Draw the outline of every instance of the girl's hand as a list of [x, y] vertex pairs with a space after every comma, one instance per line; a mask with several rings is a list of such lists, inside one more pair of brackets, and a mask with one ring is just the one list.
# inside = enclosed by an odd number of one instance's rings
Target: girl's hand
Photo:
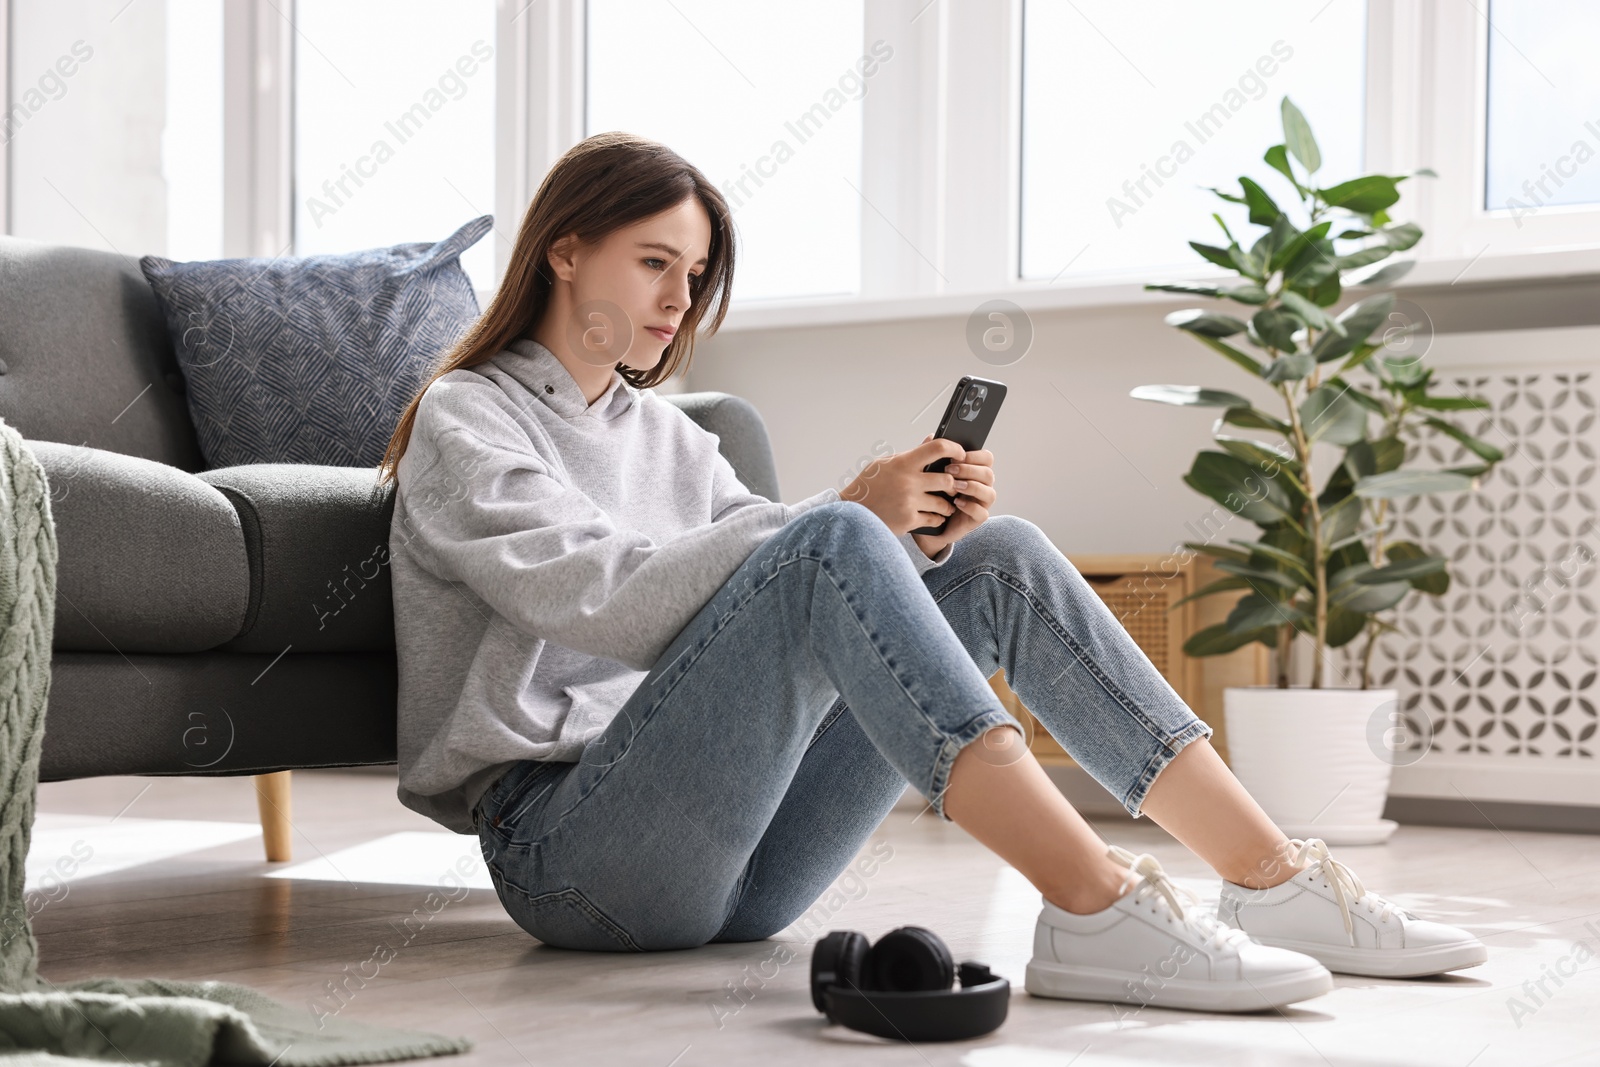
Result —
[[[945, 490], [953, 493], [956, 509], [949, 517], [943, 533], [937, 535], [913, 534], [913, 539], [930, 559], [947, 545], [956, 542], [986, 521], [997, 495], [994, 486], [993, 455], [990, 450], [976, 450], [955, 456], [942, 473], [952, 475], [953, 487]], [[933, 439], [931, 432], [923, 440], [923, 444]]]

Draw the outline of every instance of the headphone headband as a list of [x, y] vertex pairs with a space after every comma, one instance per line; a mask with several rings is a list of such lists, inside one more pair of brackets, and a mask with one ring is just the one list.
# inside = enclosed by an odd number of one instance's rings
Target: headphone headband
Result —
[[[952, 967], [947, 947], [935, 934], [921, 927], [901, 927], [885, 935], [869, 949], [864, 935], [853, 931], [831, 931], [817, 944], [811, 959], [811, 989], [814, 1006], [835, 1023], [880, 1037], [916, 1042], [970, 1039], [991, 1032], [1004, 1023], [1010, 1000], [1010, 982], [994, 975], [986, 964], [969, 960]], [[873, 974], [884, 980], [921, 983], [908, 988], [873, 988]], [[952, 979], [959, 980], [959, 988], [949, 988]]]

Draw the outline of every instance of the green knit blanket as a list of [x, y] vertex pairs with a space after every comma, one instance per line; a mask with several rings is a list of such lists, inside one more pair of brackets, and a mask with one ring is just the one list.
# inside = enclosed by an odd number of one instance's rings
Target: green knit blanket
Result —
[[0, 729], [0, 795], [5, 799], [0, 828], [0, 1067], [121, 1064], [190, 1067], [214, 1063], [317, 1067], [386, 1062], [459, 1053], [473, 1048], [471, 1040], [372, 1025], [335, 1017], [316, 1018], [240, 985], [214, 981], [96, 978], [55, 985], [37, 974], [37, 946], [24, 901], [25, 861], [30, 845], [50, 677], [58, 553], [44, 470], [17, 430], [0, 418]]

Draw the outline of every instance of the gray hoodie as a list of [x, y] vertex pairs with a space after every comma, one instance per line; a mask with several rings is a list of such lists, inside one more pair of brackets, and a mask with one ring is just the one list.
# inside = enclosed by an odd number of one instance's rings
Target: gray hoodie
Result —
[[[517, 760], [575, 760], [632, 694], [666, 647], [762, 542], [801, 512], [841, 498], [832, 487], [790, 506], [748, 491], [718, 449], [718, 438], [657, 393], [632, 387], [615, 370], [607, 390], [591, 405], [562, 363], [544, 346], [524, 338], [479, 366], [446, 373], [427, 389], [418, 406], [408, 449], [398, 467], [390, 552], [399, 676], [398, 727], [399, 800], [451, 830], [473, 834], [470, 811], [483, 792]], [[899, 538], [921, 574], [949, 559], [949, 546], [930, 560], [906, 533]]]

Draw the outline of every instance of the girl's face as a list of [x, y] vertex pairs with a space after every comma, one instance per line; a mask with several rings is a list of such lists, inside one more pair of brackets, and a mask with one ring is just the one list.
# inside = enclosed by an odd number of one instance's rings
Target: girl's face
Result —
[[568, 351], [593, 366], [611, 366], [620, 362], [643, 371], [656, 366], [698, 292], [706, 266], [711, 232], [709, 217], [697, 198], [690, 197], [671, 209], [612, 232], [597, 243], [580, 247], [564, 258], [552, 252], [551, 263], [558, 276], [570, 283], [570, 313], [565, 328]]

